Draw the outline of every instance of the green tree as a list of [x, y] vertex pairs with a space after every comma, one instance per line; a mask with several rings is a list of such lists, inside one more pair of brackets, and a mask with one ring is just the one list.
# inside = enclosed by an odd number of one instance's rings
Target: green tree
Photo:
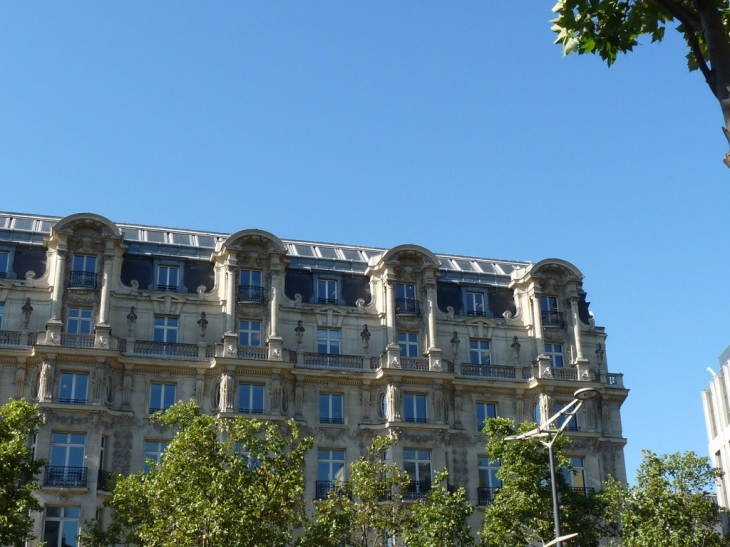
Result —
[[327, 499], [315, 502], [315, 513], [307, 528], [300, 544], [307, 547], [385, 547], [391, 539], [402, 537], [409, 547], [466, 547], [473, 544], [473, 539], [465, 521], [473, 509], [466, 500], [463, 488], [451, 494], [446, 487], [447, 472], [443, 471], [436, 476], [436, 483], [424, 497], [414, 502], [406, 501], [403, 495], [407, 490], [410, 480], [409, 475], [395, 464], [389, 462], [383, 456], [395, 442], [394, 437], [376, 437], [365, 456], [351, 464], [350, 480], [333, 490]]
[[34, 461], [29, 445], [29, 438], [36, 433], [42, 422], [38, 407], [30, 404], [23, 400], [11, 400], [0, 407], [0, 545], [16, 547], [24, 547], [27, 539], [32, 538], [31, 533], [33, 522], [30, 516], [30, 511], [40, 511], [42, 508], [32, 492], [39, 486], [31, 480], [42, 468], [46, 462], [42, 460]]
[[313, 444], [313, 439], [302, 439], [293, 421], [283, 425], [240, 418], [219, 418], [201, 414], [195, 402], [179, 403], [152, 418], [165, 426], [179, 429], [158, 464], [149, 460], [150, 472], [116, 478], [108, 505], [114, 509], [114, 522], [105, 533], [92, 524], [82, 538], [86, 545], [99, 547], [124, 542], [147, 547], [220, 546], [280, 547], [292, 543], [294, 529], [303, 525], [304, 513], [304, 482], [302, 468], [305, 454]]
[[[503, 418], [488, 419], [484, 429], [489, 437], [487, 451], [491, 457], [501, 461], [501, 467], [496, 476], [504, 482], [493, 502], [486, 508], [484, 524], [481, 533], [484, 547], [522, 547], [531, 542], [547, 542], [554, 538], [552, 495], [548, 454], [538, 439], [527, 439], [519, 441], [506, 441], [505, 437], [529, 431], [535, 427], [535, 423], [523, 423], [516, 431], [511, 420]], [[605, 514], [605, 505], [601, 497], [573, 491], [561, 472], [556, 477], [560, 502], [561, 530], [563, 534], [579, 532], [579, 536], [571, 541], [572, 546], [597, 547], [600, 539], [607, 531], [602, 519]], [[566, 435], [555, 439], [554, 450], [556, 465], [572, 471], [570, 460], [563, 453], [571, 441]]]
[[[652, 42], [661, 42], [668, 25], [674, 26], [686, 43], [688, 51], [687, 56], [689, 69], [701, 71], [713, 95], [720, 105], [723, 114], [725, 135], [730, 142], [730, 92], [728, 88], [730, 81], [730, 9], [726, 0], [558, 0], [552, 11], [557, 13], [553, 28], [557, 35], [556, 42], [562, 45], [564, 53], [597, 54], [610, 65], [617, 59], [618, 54], [632, 51], [642, 36], [650, 38]], [[730, 168], [730, 153], [725, 158], [725, 162]]]
[[720, 513], [714, 502], [706, 496], [706, 491], [713, 488], [716, 481], [723, 473], [710, 465], [707, 458], [699, 457], [692, 452], [659, 455], [644, 449], [642, 463], [637, 474], [636, 486], [627, 487], [614, 480], [607, 481], [604, 494], [614, 516], [621, 524], [619, 535], [625, 547], [718, 547], [730, 545], [730, 541], [716, 531], [720, 520]]

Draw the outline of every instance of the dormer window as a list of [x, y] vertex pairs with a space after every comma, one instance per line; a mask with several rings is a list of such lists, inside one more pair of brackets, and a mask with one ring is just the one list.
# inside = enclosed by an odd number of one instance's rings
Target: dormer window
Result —
[[8, 278], [9, 261], [10, 263], [9, 257], [9, 253], [5, 251], [0, 251], [0, 278]]
[[76, 255], [73, 257], [72, 268], [70, 278], [70, 287], [79, 288], [92, 289], [96, 289], [96, 256], [88, 255]]
[[157, 283], [157, 291], [168, 291], [177, 292], [179, 289], [179, 266], [160, 265], [158, 268]]
[[258, 270], [251, 270], [246, 269], [240, 270], [239, 279], [239, 302], [253, 302], [260, 303], [264, 301], [264, 296], [262, 284], [262, 271]]
[[416, 286], [412, 284], [396, 283], [396, 315], [419, 315], [420, 312], [418, 302], [416, 299]]
[[469, 316], [483, 317], [487, 316], [486, 312], [485, 297], [483, 292], [466, 292], [466, 314]]
[[555, 296], [540, 296], [540, 306], [543, 326], [557, 326], [561, 327], [564, 326], [563, 316], [558, 307], [558, 298]]
[[334, 305], [338, 304], [337, 280], [329, 279], [319, 279], [317, 283], [317, 298], [319, 304], [330, 304]]

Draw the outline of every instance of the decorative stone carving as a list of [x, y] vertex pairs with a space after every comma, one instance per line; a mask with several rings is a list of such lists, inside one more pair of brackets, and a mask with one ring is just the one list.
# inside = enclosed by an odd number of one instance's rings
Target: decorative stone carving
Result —
[[126, 317], [127, 321], [128, 331], [128, 337], [132, 339], [135, 335], [135, 332], [137, 316], [135, 312], [135, 308], [136, 307], [132, 306], [129, 313]]
[[208, 323], [205, 312], [201, 312], [200, 318], [197, 322], [199, 327], [200, 337], [200, 341], [204, 341]]
[[276, 414], [280, 413], [281, 409], [282, 399], [282, 384], [281, 380], [279, 376], [274, 376], [271, 381], [271, 410], [272, 414]]
[[234, 407], [234, 378], [225, 370], [221, 372], [220, 387], [220, 412], [232, 412]]
[[371, 333], [369, 332], [367, 324], [364, 324], [363, 330], [361, 331], [360, 335], [363, 345], [363, 349], [366, 355], [368, 354], [369, 350], [369, 344], [371, 336]]
[[19, 365], [16, 369], [15, 374], [15, 378], [14, 382], [15, 386], [15, 399], [22, 399], [23, 397], [25, 378], [26, 371], [25, 369], [25, 365]]
[[133, 376], [131, 370], [125, 370], [123, 378], [122, 393], [122, 408], [129, 408], [130, 404], [132, 388], [133, 384]]
[[30, 298], [26, 298], [24, 304], [21, 309], [22, 317], [22, 328], [25, 332], [28, 328], [28, 327], [33, 309]]
[[600, 343], [598, 343], [597, 346], [595, 353], [596, 353], [597, 363], [599, 367], [599, 368], [603, 366], [605, 354], [604, 346]]
[[303, 394], [303, 387], [298, 380], [295, 389], [295, 416], [298, 420], [302, 418]]
[[106, 375], [105, 370], [102, 364], [98, 363], [93, 373], [92, 381], [93, 399], [95, 403], [100, 403], [104, 401], [106, 397]]
[[512, 342], [511, 347], [513, 351], [513, 356], [514, 364], [518, 366], [520, 359], [521, 345], [518, 340], [518, 336], [514, 336]]
[[39, 402], [52, 402], [52, 393], [55, 369], [52, 363], [47, 360], [42, 363], [41, 368], [39, 392]]
[[205, 384], [204, 379], [202, 375], [198, 375], [196, 381], [194, 393], [195, 399], [199, 407], [199, 408], [203, 408], [205, 392]]
[[460, 343], [460, 338], [459, 340], [457, 331], [454, 331], [452, 337], [450, 341], [452, 349], [453, 356], [454, 362], [458, 361], [458, 355]]
[[444, 389], [442, 385], [437, 385], [434, 391], [434, 403], [435, 419], [437, 423], [443, 423], [445, 419], [445, 406]]
[[298, 320], [297, 325], [298, 326], [294, 329], [295, 331], [297, 342], [297, 348], [298, 350], [302, 349], [302, 346], [303, 336], [306, 329], [303, 327], [303, 323], [302, 320]]

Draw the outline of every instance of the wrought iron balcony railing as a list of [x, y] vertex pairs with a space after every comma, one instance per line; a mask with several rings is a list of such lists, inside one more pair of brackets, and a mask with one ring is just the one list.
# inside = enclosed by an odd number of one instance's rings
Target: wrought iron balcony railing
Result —
[[178, 285], [172, 285], [158, 284], [157, 286], [157, 290], [160, 291], [166, 291], [177, 292], [180, 290]]
[[75, 288], [96, 289], [96, 272], [78, 271], [71, 271], [70, 275], [69, 282], [70, 287]]
[[87, 404], [87, 400], [84, 396], [84, 398], [67, 398], [59, 397], [58, 399], [58, 403], [65, 404], [83, 405]]
[[467, 310], [467, 316], [476, 317], [486, 317], [486, 312], [481, 310]]
[[542, 322], [543, 326], [554, 327], [564, 327], [565, 324], [562, 312], [554, 311], [541, 311]]
[[487, 505], [493, 502], [496, 495], [500, 487], [478, 487], [477, 489], [478, 505], [482, 506]]
[[586, 496], [586, 497], [595, 492], [595, 489], [591, 487], [571, 487], [572, 492]]
[[318, 304], [323, 305], [335, 305], [339, 304], [337, 299], [327, 298], [318, 298], [317, 300]]
[[239, 413], [248, 414], [264, 414], [264, 409], [262, 408], [250, 407], [239, 407], [238, 411]]
[[323, 424], [344, 424], [344, 418], [342, 417], [320, 417], [319, 422]]
[[423, 497], [430, 491], [431, 487], [431, 481], [411, 481], [408, 486], [404, 498], [407, 499], [418, 499]]
[[97, 486], [97, 490], [109, 491], [108, 489], [112, 473], [108, 471], [100, 470], [98, 471]]
[[404, 421], [410, 423], [428, 423], [428, 418], [425, 416], [406, 416]]
[[315, 499], [319, 500], [323, 500], [328, 498], [331, 492], [351, 498], [352, 495], [348, 488], [347, 483], [339, 481], [316, 481], [315, 484], [316, 490]]
[[416, 316], [420, 315], [420, 309], [418, 300], [411, 298], [395, 298], [395, 311], [396, 315], [405, 316]]
[[247, 285], [240, 285], [238, 293], [238, 301], [241, 302], [256, 303], [260, 303], [264, 302], [264, 288], [259, 286]]
[[85, 467], [45, 466], [44, 486], [75, 487], [86, 487], [87, 479], [87, 468]]

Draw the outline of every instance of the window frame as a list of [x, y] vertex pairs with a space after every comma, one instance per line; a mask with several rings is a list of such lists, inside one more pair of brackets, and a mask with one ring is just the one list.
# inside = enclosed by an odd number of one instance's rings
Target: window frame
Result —
[[[80, 531], [80, 516], [81, 510], [80, 506], [62, 506], [48, 505], [45, 509], [43, 532], [43, 540], [48, 547], [76, 547], [79, 545], [77, 537]], [[58, 523], [58, 529], [54, 531], [49, 529], [49, 523]], [[59, 515], [49, 515], [49, 511], [59, 509]], [[75, 516], [66, 514], [71, 511], [76, 512]], [[67, 529], [66, 524], [70, 524], [72, 529]], [[55, 535], [55, 542], [52, 536]]]
[[401, 357], [420, 357], [419, 337], [418, 333], [412, 332], [397, 332], [397, 342], [401, 351]]
[[[160, 263], [156, 267], [155, 286], [157, 291], [181, 292], [181, 267], [177, 264]], [[175, 272], [175, 279], [171, 281], [170, 277], [172, 272]], [[164, 273], [165, 280], [162, 279]], [[160, 281], [166, 281], [163, 283]]]
[[[175, 383], [156, 382], [150, 382], [148, 413], [152, 414], [159, 411], [165, 411], [176, 402], [177, 386]], [[158, 387], [160, 391], [158, 396], [155, 396], [154, 390]], [[154, 402], [158, 404], [158, 406], [153, 406]]]
[[[148, 473], [151, 471], [147, 460], [151, 460], [158, 464], [159, 464], [165, 451], [167, 450], [170, 442], [169, 440], [156, 440], [144, 439], [144, 453], [143, 472]], [[152, 445], [155, 445], [151, 451]]]
[[317, 303], [321, 305], [339, 305], [340, 300], [339, 299], [340, 294], [339, 291], [339, 284], [338, 280], [330, 277], [317, 277], [316, 282], [317, 291], [316, 293]]
[[[344, 408], [344, 395], [341, 393], [328, 393], [319, 393], [319, 423], [326, 424], [335, 424], [340, 425], [345, 423]], [[337, 407], [336, 401], [339, 401], [339, 410]]]
[[[266, 413], [266, 386], [263, 384], [252, 382], [243, 382], [239, 384], [237, 392], [238, 398], [238, 412], [244, 414], [252, 414], [261, 415]], [[247, 397], [249, 402], [249, 406], [244, 406], [244, 392], [247, 392]], [[255, 406], [257, 397], [258, 398], [260, 399], [260, 407]], [[260, 389], [259, 397], [256, 396]]]
[[[178, 343], [179, 323], [179, 317], [160, 315], [155, 315], [153, 321], [153, 340], [154, 342], [171, 344]], [[169, 335], [174, 332], [174, 340], [169, 340]], [[158, 337], [158, 333], [162, 335]], [[174, 325], [169, 323], [174, 322]], [[158, 323], [159, 320], [162, 323]]]
[[[93, 332], [94, 308], [92, 307], [75, 306], [67, 308], [66, 334], [92, 334]], [[76, 326], [75, 330], [71, 330], [72, 321], [75, 321]], [[80, 328], [83, 325], [88, 325], [88, 330], [84, 330]], [[83, 316], [83, 312], [88, 312], [88, 317]], [[78, 315], [71, 313], [78, 311]]]
[[[555, 423], [559, 429], [568, 419], [569, 422], [565, 430], [569, 432], [576, 432], [580, 430], [577, 413], [569, 418], [565, 415], [560, 417]], [[555, 402], [555, 412], [557, 413], [570, 404], [570, 403]]]
[[[252, 347], [262, 347], [262, 321], [258, 320], [259, 321], [248, 319], [239, 320], [238, 342], [239, 346]], [[254, 335], [258, 334], [258, 343], [251, 343]], [[259, 325], [257, 330], [251, 326], [255, 324]], [[244, 343], [243, 338], [245, 334], [248, 343]], [[248, 327], [244, 328], [244, 323], [246, 323]]]
[[497, 403], [492, 403], [479, 401], [475, 405], [475, 409], [477, 430], [481, 432], [483, 430], [486, 420], [492, 418], [499, 417]]
[[97, 287], [97, 271], [99, 263], [98, 256], [90, 254], [74, 254], [71, 260], [72, 267], [70, 272], [69, 283], [69, 288], [86, 289], [95, 290]]
[[[472, 290], [464, 290], [464, 305], [465, 315], [469, 317], [487, 317], [492, 315], [489, 313], [488, 296], [484, 291]], [[477, 300], [481, 300], [481, 310], [476, 309], [479, 307]]]
[[409, 475], [411, 483], [404, 497], [407, 499], [416, 499], [424, 496], [430, 490], [433, 479], [432, 450], [428, 449], [410, 448], [403, 448], [403, 469]]
[[341, 334], [340, 329], [324, 328], [317, 328], [317, 346], [319, 354], [332, 355], [341, 355]]
[[[13, 270], [15, 247], [7, 246], [0, 246], [0, 278], [5, 279], [15, 279], [16, 276]], [[5, 263], [3, 266], [3, 259]]]
[[428, 395], [424, 393], [408, 392], [403, 395], [403, 421], [410, 423], [428, 423]]
[[239, 302], [243, 302], [264, 303], [264, 274], [263, 270], [241, 268], [238, 272], [238, 293], [237, 297]]
[[544, 345], [545, 350], [545, 354], [550, 358], [552, 368], [565, 368], [565, 359], [563, 350], [563, 346], [561, 343], [557, 343], [545, 342]]
[[[57, 399], [58, 403], [67, 404], [87, 404], [89, 383], [89, 374], [85, 372], [61, 372], [59, 382], [58, 395]], [[70, 381], [71, 385], [68, 393], [69, 397], [61, 397], [64, 393], [64, 376]], [[80, 379], [85, 378], [84, 386], [80, 388], [83, 390], [83, 397], [79, 397], [77, 391], [79, 388], [78, 384]]]
[[412, 283], [395, 283], [395, 311], [396, 315], [420, 315], [419, 302], [417, 297], [418, 293], [416, 284]]
[[[481, 365], [488, 366], [486, 365], [491, 365], [491, 347], [490, 340], [482, 339], [469, 339], [469, 352], [470, 364]], [[485, 362], [484, 356], [485, 351], [487, 357]], [[483, 347], [486, 343], [486, 349]]]

